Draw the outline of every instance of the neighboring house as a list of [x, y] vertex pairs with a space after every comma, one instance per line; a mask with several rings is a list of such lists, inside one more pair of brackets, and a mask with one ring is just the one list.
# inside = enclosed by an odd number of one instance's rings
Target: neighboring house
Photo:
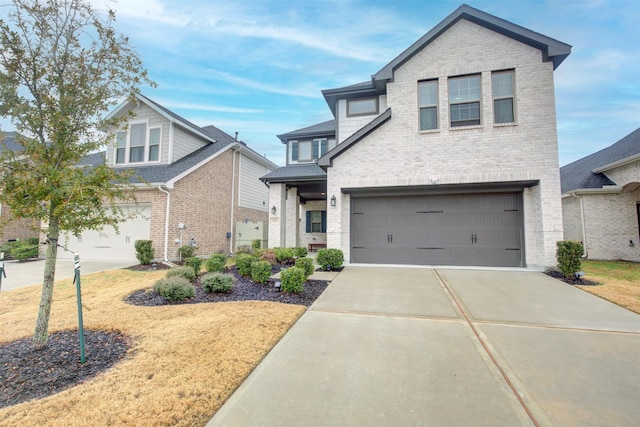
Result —
[[287, 165], [261, 178], [269, 185], [270, 215], [269, 246], [298, 246], [314, 240], [342, 250], [348, 263], [541, 267], [555, 265], [556, 242], [562, 239], [562, 223], [553, 72], [570, 53], [571, 46], [467, 6], [463, 5], [364, 83], [322, 91], [335, 120], [278, 136], [287, 147]]
[[[38, 237], [38, 233], [39, 223], [33, 220], [21, 218], [16, 219], [12, 217], [8, 209], [4, 208], [0, 202], [0, 220], [2, 223], [2, 228], [0, 228], [0, 245], [10, 240], [23, 240], [34, 237]], [[16, 135], [15, 132], [6, 132], [0, 139], [0, 152], [4, 150], [18, 151], [22, 151], [22, 146], [16, 143], [15, 139]]]
[[[85, 166], [104, 162], [118, 169], [133, 171], [138, 205], [122, 205], [124, 211], [138, 212], [137, 218], [119, 224], [119, 234], [111, 227], [106, 227], [102, 232], [87, 231], [78, 238], [68, 235], [66, 243], [69, 249], [80, 254], [81, 259], [120, 260], [136, 261], [134, 246], [135, 240], [152, 240], [157, 260], [175, 260], [179, 258], [178, 247], [194, 243], [198, 246], [198, 254], [208, 255], [217, 252], [233, 252], [237, 246], [250, 244], [252, 239], [260, 238], [266, 245], [266, 230], [268, 218], [268, 189], [258, 179], [278, 166], [254, 151], [245, 144], [213, 126], [198, 127], [143, 95], [138, 95], [135, 102], [125, 102], [111, 113], [112, 117], [133, 114], [124, 129], [114, 133], [113, 143], [105, 152], [93, 154], [81, 162]], [[59, 258], [72, 258], [72, 252], [58, 251]]]
[[640, 127], [612, 145], [597, 152], [560, 168], [561, 175], [564, 239], [582, 241], [585, 248], [585, 256], [590, 259], [614, 260], [619, 259], [640, 261]]

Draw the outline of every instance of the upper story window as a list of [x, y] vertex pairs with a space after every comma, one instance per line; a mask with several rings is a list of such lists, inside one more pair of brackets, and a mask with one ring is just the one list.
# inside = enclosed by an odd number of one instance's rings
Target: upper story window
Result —
[[498, 124], [505, 123], [515, 123], [514, 96], [514, 70], [509, 70], [507, 71], [492, 72], [492, 89], [494, 112], [494, 123]]
[[430, 80], [428, 81], [422, 81], [418, 83], [418, 97], [420, 120], [420, 130], [427, 130], [438, 129], [438, 80]]
[[155, 162], [159, 161], [159, 151], [161, 136], [161, 128], [157, 127], [149, 128], [147, 123], [134, 123], [129, 126], [129, 131], [119, 131], [116, 135], [116, 147], [115, 164], [121, 164], [134, 163]]
[[374, 98], [349, 100], [347, 102], [347, 117], [355, 116], [377, 114], [378, 112], [378, 97]]
[[450, 114], [450, 123], [451, 127], [480, 125], [480, 74], [468, 76], [456, 77], [448, 79]]
[[291, 160], [301, 162], [310, 162], [317, 159], [325, 154], [328, 150], [328, 142], [327, 138], [319, 138], [311, 141], [293, 141], [291, 144]]

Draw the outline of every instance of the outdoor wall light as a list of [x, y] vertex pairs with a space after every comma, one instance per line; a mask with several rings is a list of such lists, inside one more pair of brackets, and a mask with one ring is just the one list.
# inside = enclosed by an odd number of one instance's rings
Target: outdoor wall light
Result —
[[336, 199], [335, 195], [332, 195], [331, 199], [330, 200], [330, 205], [334, 207], [336, 206]]
[[274, 206], [276, 205], [272, 206], [271, 211], [271, 213], [275, 215], [276, 213], [276, 206]]

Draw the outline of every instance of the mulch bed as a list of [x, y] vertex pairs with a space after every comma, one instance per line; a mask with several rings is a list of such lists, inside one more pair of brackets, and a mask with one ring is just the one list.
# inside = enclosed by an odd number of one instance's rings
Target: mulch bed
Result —
[[[133, 305], [144, 306], [152, 306], [214, 302], [245, 301], [269, 301], [310, 306], [328, 286], [328, 281], [309, 280], [304, 283], [304, 291], [300, 293], [280, 292], [272, 283], [264, 284], [255, 283], [250, 279], [239, 275], [235, 267], [227, 268], [225, 273], [233, 275], [235, 279], [232, 291], [227, 293], [206, 293], [198, 280], [194, 283], [196, 291], [195, 297], [182, 301], [170, 301], [161, 296], [151, 288], [143, 289], [135, 291], [124, 298], [125, 302]], [[272, 271], [275, 275], [283, 266], [274, 266]]]
[[555, 278], [564, 282], [572, 285], [589, 286], [597, 286], [601, 284], [599, 283], [584, 279], [570, 278], [566, 278], [560, 271], [554, 270], [548, 270], [544, 273], [551, 277]]
[[43, 349], [35, 350], [30, 337], [7, 343], [0, 344], [0, 408], [24, 402], [33, 399], [39, 399], [62, 391], [85, 381], [107, 370], [124, 357], [130, 347], [130, 338], [118, 332], [93, 331], [85, 329], [85, 364], [80, 363], [79, 335], [77, 330], [70, 330], [53, 333], [49, 337], [47, 344]]

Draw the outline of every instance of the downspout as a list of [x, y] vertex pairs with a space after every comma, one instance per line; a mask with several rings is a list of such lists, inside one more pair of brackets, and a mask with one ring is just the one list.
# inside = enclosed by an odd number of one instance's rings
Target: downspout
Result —
[[575, 193], [573, 193], [572, 196], [578, 198], [580, 202], [580, 209], [581, 223], [582, 233], [583, 249], [583, 253], [582, 257], [585, 258], [587, 257], [587, 251], [586, 228], [585, 221], [584, 208], [583, 197], [578, 195]]
[[235, 147], [233, 148], [232, 171], [232, 177], [231, 198], [230, 221], [230, 230], [229, 249], [229, 253], [233, 254], [234, 234], [234, 224], [235, 186], [236, 156], [237, 148]]
[[168, 249], [169, 229], [169, 225], [170, 203], [171, 195], [169, 191], [162, 188], [164, 186], [161, 184], [158, 185], [158, 190], [166, 195], [166, 203], [165, 222], [164, 239], [163, 262], [168, 262]]

